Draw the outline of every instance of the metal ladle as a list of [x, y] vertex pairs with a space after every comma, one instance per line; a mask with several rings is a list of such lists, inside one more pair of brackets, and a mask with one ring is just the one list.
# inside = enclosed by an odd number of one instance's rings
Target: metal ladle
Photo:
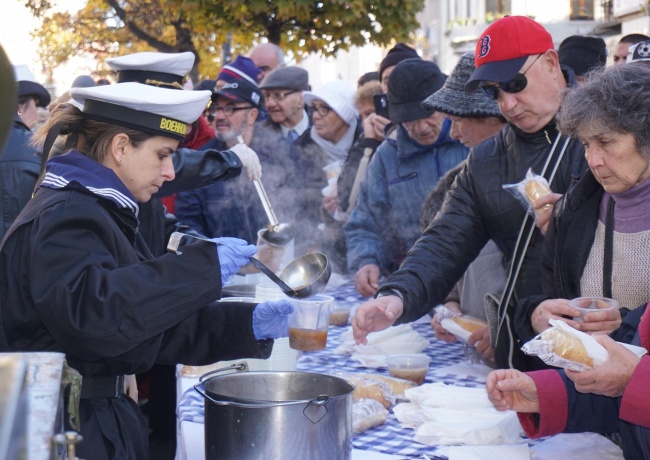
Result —
[[293, 227], [287, 223], [279, 223], [262, 183], [258, 180], [253, 180], [253, 183], [259, 196], [270, 223], [266, 231], [262, 232], [262, 238], [268, 242], [280, 246], [285, 246], [293, 239], [294, 235]]
[[268, 267], [258, 259], [252, 256], [251, 261], [253, 264], [276, 284], [280, 287], [285, 294], [291, 297], [299, 297], [297, 292], [290, 287], [283, 281]]
[[[308, 253], [294, 260], [286, 266], [278, 276], [261, 262], [255, 258], [251, 259], [252, 263], [278, 285], [287, 296], [295, 298], [305, 298], [310, 297], [319, 293], [326, 287], [331, 275], [331, 266], [326, 256], [321, 253]], [[294, 289], [290, 285], [296, 286]]]
[[[253, 183], [260, 199], [270, 224], [265, 232], [263, 232], [262, 237], [268, 242], [280, 246], [284, 246], [290, 242], [294, 236], [294, 229], [289, 223], [279, 223], [264, 187], [262, 183], [259, 179], [253, 179]], [[245, 143], [242, 136], [238, 134], [237, 139], [240, 144]]]

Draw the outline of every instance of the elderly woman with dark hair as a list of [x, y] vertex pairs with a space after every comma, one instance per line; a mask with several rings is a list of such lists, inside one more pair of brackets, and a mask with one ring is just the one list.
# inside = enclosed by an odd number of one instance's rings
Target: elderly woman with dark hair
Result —
[[[582, 295], [614, 297], [622, 305], [621, 314], [611, 317], [602, 312], [589, 313], [584, 324], [565, 319], [568, 324], [585, 331], [610, 331], [618, 327], [624, 315], [624, 324], [609, 337], [600, 334], [594, 337], [608, 350], [609, 360], [594, 369], [581, 372], [549, 370], [525, 374], [515, 370], [498, 370], [489, 375], [487, 383], [488, 396], [498, 410], [516, 410], [527, 434], [534, 438], [561, 432], [590, 431], [604, 433], [620, 432], [626, 459], [650, 458], [650, 401], [646, 384], [650, 375], [650, 356], [640, 358], [612, 339], [650, 348], [650, 319], [645, 312], [650, 293], [650, 253], [647, 249], [650, 238], [650, 72], [645, 66], [626, 65], [610, 68], [601, 73], [592, 74], [587, 82], [567, 92], [559, 118], [561, 130], [584, 141], [589, 170], [558, 203], [546, 237], [542, 265], [543, 282], [548, 299], [532, 311], [533, 327], [546, 328], [540, 318], [577, 315], [568, 304], [568, 299]], [[529, 304], [535, 305], [535, 299], [529, 299]]]

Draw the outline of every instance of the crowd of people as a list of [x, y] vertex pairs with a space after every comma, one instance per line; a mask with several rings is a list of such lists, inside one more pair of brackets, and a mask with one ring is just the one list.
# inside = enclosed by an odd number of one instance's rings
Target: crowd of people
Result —
[[[296, 254], [319, 250], [327, 255], [335, 271], [352, 276], [359, 294], [373, 298], [359, 307], [351, 322], [356, 343], [367, 343], [367, 334], [421, 318], [439, 305], [487, 321], [468, 341], [497, 370], [490, 374], [486, 390], [497, 410], [517, 410], [530, 437], [569, 431], [621, 432], [623, 450], [629, 458], [650, 458], [644, 384], [648, 358], [639, 359], [609, 338], [649, 347], [645, 306], [650, 299], [650, 273], [643, 248], [650, 232], [645, 196], [650, 188], [650, 67], [650, 37], [635, 33], [622, 38], [614, 53], [614, 66], [605, 69], [607, 50], [602, 38], [570, 36], [556, 49], [549, 31], [529, 17], [509, 16], [494, 22], [481, 34], [474, 53], [463, 54], [449, 76], [402, 42], [389, 50], [376, 70], [361, 77], [355, 87], [340, 78], [313, 88], [305, 68], [286, 65], [280, 47], [266, 43], [224, 65], [217, 76], [188, 86], [187, 76], [194, 64], [194, 54], [144, 52], [107, 59], [117, 83], [105, 84], [83, 75], [56, 101], [22, 69], [16, 68], [19, 96], [12, 135], [0, 156], [2, 225], [0, 229], [0, 351], [61, 351], [83, 380], [77, 419], [66, 418], [66, 428], [79, 430], [85, 438], [77, 453], [88, 458], [149, 458], [147, 425], [136, 403], [124, 393], [124, 375], [137, 374], [151, 380], [152, 423], [172, 419], [162, 430], [174, 430], [174, 364], [200, 365], [240, 357], [269, 357], [274, 339], [287, 336], [287, 316], [293, 308], [287, 301], [231, 304], [220, 300], [223, 286], [237, 273], [247, 273], [260, 235], [270, 223], [256, 192], [261, 182], [281, 222], [292, 224]], [[548, 328], [551, 317], [597, 337], [611, 354], [605, 365], [580, 373], [551, 370], [538, 358], [524, 354], [520, 346]], [[529, 170], [547, 179], [553, 193], [534, 202], [530, 213], [504, 186], [522, 181]], [[622, 309], [589, 314], [579, 323], [568, 300], [582, 296], [612, 296]], [[169, 236], [178, 230], [186, 235], [182, 251], [168, 252]], [[456, 340], [433, 314], [432, 326], [440, 340]], [[39, 124], [37, 107], [49, 107], [49, 117]]]

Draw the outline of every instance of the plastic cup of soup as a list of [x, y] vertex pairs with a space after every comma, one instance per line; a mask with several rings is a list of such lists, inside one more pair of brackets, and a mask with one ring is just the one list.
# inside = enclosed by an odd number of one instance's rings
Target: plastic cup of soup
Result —
[[351, 309], [350, 305], [335, 304], [333, 306], [329, 320], [329, 325], [340, 326], [346, 326], [349, 321]]
[[303, 299], [289, 299], [294, 308], [293, 313], [289, 315], [289, 344], [292, 349], [304, 351], [315, 351], [323, 349], [326, 347], [328, 329], [331, 310], [334, 299], [332, 296], [322, 295], [318, 295]]
[[613, 299], [602, 297], [579, 297], [569, 301], [570, 306], [579, 310], [581, 315], [572, 318], [576, 321], [583, 322], [585, 314], [597, 311], [607, 311], [614, 310], [619, 308], [619, 303]]
[[421, 354], [415, 354], [393, 355], [387, 357], [387, 365], [389, 374], [393, 377], [411, 381], [421, 386], [426, 377], [431, 359], [428, 355], [420, 353]]

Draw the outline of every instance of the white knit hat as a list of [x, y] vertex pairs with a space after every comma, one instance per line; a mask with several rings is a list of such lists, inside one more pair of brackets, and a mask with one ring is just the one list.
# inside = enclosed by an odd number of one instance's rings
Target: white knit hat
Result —
[[309, 105], [315, 100], [322, 100], [337, 113], [337, 115], [350, 126], [358, 116], [358, 111], [354, 103], [355, 90], [353, 86], [342, 80], [335, 80], [324, 84], [319, 87], [314, 91], [308, 91], [304, 92], [303, 97], [304, 102]]

